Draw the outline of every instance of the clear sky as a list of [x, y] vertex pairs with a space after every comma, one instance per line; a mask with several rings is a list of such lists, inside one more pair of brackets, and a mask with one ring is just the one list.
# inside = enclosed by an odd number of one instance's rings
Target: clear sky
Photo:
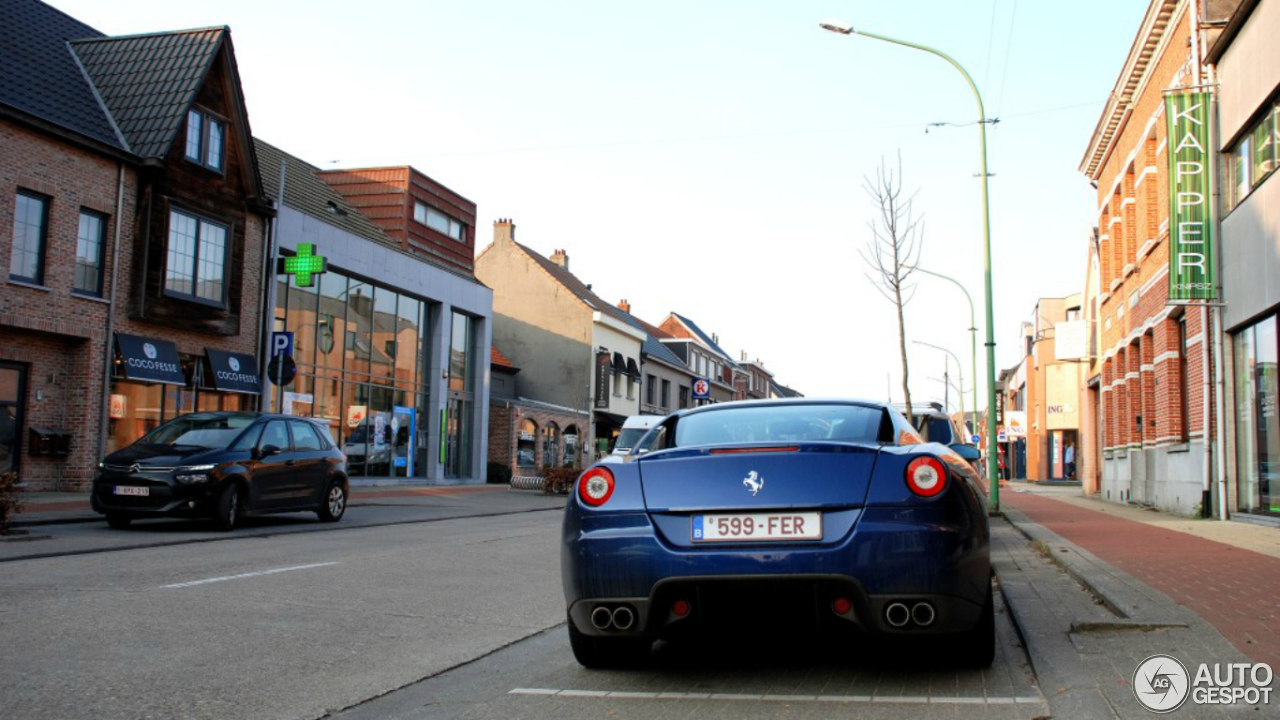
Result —
[[[256, 0], [51, 0], [51, 4], [110, 35], [230, 25], [254, 134], [318, 166], [411, 165], [478, 204], [477, 252], [490, 242], [495, 218], [513, 218], [519, 241], [546, 255], [566, 248], [571, 270], [607, 300], [629, 299], [634, 314], [657, 324], [672, 310], [693, 318], [736, 358], [743, 351], [807, 396], [902, 397], [894, 309], [870, 286], [857, 251], [868, 243], [872, 207], [861, 186], [882, 160], [900, 157], [926, 231], [921, 265], [965, 283], [977, 304], [980, 375], [984, 376], [979, 151], [976, 104], [959, 74], [937, 57], [861, 37], [836, 36], [817, 27], [827, 17], [944, 50], [970, 71], [997, 123], [989, 130], [997, 365], [1017, 363], [1019, 323], [1031, 316], [1036, 299], [1080, 292], [1097, 198], [1077, 168], [1147, 6], [1138, 0], [902, 0], [894, 1], [647, 0], [643, 2], [479, 0], [365, 0], [361, 2]], [[906, 316], [908, 339], [946, 346], [962, 358], [966, 385], [971, 383], [968, 309], [957, 288], [923, 275]], [[942, 399], [942, 353], [911, 345], [913, 399]]]

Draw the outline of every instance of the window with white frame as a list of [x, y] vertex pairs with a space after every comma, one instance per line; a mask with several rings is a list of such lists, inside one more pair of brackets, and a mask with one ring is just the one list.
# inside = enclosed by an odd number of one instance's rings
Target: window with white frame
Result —
[[213, 170], [222, 171], [224, 162], [223, 157], [224, 153], [225, 123], [206, 112], [194, 108], [188, 111], [185, 155], [188, 160]]
[[442, 212], [421, 202], [415, 202], [414, 219], [430, 228], [461, 242], [465, 241], [464, 236], [464, 226], [461, 222]]
[[166, 294], [221, 305], [225, 302], [225, 275], [227, 260], [227, 227], [177, 210], [171, 210], [164, 287]]

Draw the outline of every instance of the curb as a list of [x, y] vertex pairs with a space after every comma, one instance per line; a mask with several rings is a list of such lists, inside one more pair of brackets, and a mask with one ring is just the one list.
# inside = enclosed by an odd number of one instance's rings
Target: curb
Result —
[[1170, 627], [1187, 628], [1186, 618], [1169, 609], [1178, 607], [1172, 600], [1162, 595], [1153, 598], [1150, 593], [1159, 592], [1148, 588], [1145, 593], [1134, 586], [1134, 581], [1113, 566], [1029, 518], [1024, 512], [1012, 507], [1004, 507], [1003, 511], [1009, 524], [1030, 541], [1042, 543], [1051, 549], [1048, 559], [1091, 593], [1119, 618], [1115, 621], [1083, 623], [1081, 629], [1145, 630]]

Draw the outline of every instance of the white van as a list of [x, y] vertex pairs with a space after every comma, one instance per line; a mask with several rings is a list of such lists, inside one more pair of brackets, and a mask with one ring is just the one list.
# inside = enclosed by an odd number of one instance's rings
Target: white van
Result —
[[653, 415], [639, 415], [630, 417], [625, 420], [610, 456], [624, 456], [630, 454], [634, 447], [649, 429], [661, 423], [665, 416]]

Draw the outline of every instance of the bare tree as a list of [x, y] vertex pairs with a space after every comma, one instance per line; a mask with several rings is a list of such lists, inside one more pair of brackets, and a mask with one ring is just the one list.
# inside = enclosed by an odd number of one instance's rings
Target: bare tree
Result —
[[907, 282], [917, 266], [923, 242], [923, 221], [914, 214], [912, 206], [915, 194], [904, 196], [900, 152], [895, 172], [883, 160], [874, 177], [864, 177], [864, 189], [878, 209], [878, 216], [867, 223], [873, 233], [865, 248], [858, 252], [871, 270], [866, 275], [879, 292], [894, 305], [897, 315], [904, 395], [908, 419], [913, 424], [903, 308], [914, 296], [915, 286]]

